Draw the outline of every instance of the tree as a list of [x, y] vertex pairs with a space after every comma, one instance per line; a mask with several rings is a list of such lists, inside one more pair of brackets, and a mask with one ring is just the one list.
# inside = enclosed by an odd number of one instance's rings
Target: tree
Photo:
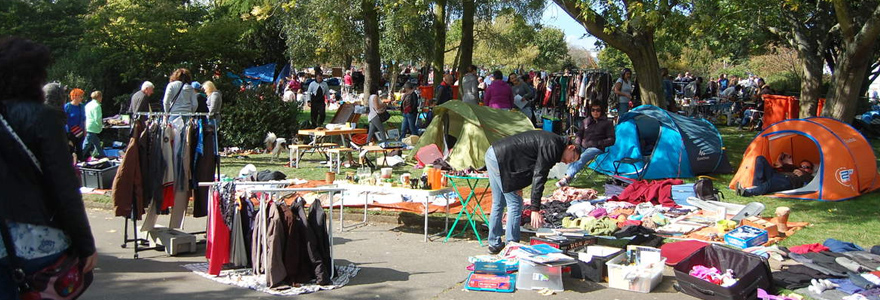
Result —
[[823, 56], [825, 52], [829, 50], [833, 36], [832, 29], [835, 23], [831, 4], [825, 1], [798, 1], [782, 2], [769, 13], [761, 14], [759, 20], [766, 25], [767, 30], [795, 50], [802, 67], [798, 74], [801, 80], [800, 93], [800, 117], [815, 116], [822, 83], [824, 62]]
[[311, 0], [289, 0], [281, 4], [283, 15], [283, 27], [282, 32], [287, 44], [288, 50], [287, 54], [292, 64], [303, 66], [310, 66], [321, 63], [333, 63], [347, 66], [355, 58], [361, 59], [365, 51], [365, 44], [357, 42], [365, 40], [363, 2], [349, 1]]
[[833, 0], [834, 11], [841, 35], [840, 49], [836, 56], [836, 66], [831, 78], [832, 86], [828, 93], [822, 114], [848, 123], [853, 119], [868, 69], [876, 60], [875, 46], [880, 33], [880, 3], [876, 1], [855, 1]]
[[628, 56], [633, 63], [635, 73], [639, 79], [641, 98], [643, 103], [666, 107], [660, 77], [660, 70], [655, 43], [655, 37], [658, 28], [662, 27], [665, 21], [674, 19], [689, 9], [677, 0], [656, 0], [652, 1], [624, 0], [555, 0], [553, 1], [576, 20], [581, 23], [588, 32], [608, 45], [619, 50]]
[[605, 47], [599, 51], [598, 56], [598, 66], [603, 69], [608, 70], [615, 74], [621, 72], [623, 68], [632, 68], [633, 65], [629, 58], [624, 53], [617, 49], [608, 47]]
[[432, 67], [434, 88], [440, 85], [443, 77], [444, 69], [444, 64], [446, 41], [446, 33], [447, 29], [446, 20], [447, 0], [436, 0], [433, 6], [433, 11], [434, 17], [433, 22], [434, 26], [434, 44], [432, 60]]
[[533, 63], [534, 67], [538, 69], [549, 70], [558, 70], [562, 67], [563, 62], [570, 59], [568, 48], [564, 34], [560, 29], [551, 27], [544, 27], [539, 30], [535, 36], [534, 43], [538, 50], [538, 54]]
[[474, 34], [475, 1], [476, 0], [462, 0], [461, 38], [460, 47], [459, 51], [461, 52], [458, 68], [459, 72], [463, 74], [469, 66], [473, 64]]
[[379, 84], [381, 77], [381, 62], [379, 50], [379, 42], [380, 38], [379, 27], [379, 18], [377, 10], [377, 0], [361, 0], [361, 9], [363, 13], [363, 18], [365, 42], [365, 72], [364, 95], [371, 95], [371, 87]]

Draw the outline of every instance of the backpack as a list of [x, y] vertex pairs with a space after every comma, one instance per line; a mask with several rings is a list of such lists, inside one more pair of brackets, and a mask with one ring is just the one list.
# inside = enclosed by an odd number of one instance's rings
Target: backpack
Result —
[[723, 194], [718, 190], [714, 188], [712, 178], [707, 176], [699, 176], [697, 180], [694, 185], [695, 196], [700, 199], [703, 200], [719, 201], [719, 194], [721, 199], [723, 199]]

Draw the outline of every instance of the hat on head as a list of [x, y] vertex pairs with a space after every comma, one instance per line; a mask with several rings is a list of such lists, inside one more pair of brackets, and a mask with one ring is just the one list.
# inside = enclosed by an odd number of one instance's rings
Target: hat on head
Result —
[[199, 82], [195, 81], [194, 80], [191, 84], [191, 86], [195, 89], [201, 89], [201, 84]]

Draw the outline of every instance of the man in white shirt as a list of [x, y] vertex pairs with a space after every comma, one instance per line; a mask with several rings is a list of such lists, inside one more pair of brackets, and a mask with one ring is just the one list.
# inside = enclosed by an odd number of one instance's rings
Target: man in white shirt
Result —
[[323, 81], [323, 75], [320, 73], [316, 73], [315, 80], [311, 82], [307, 90], [307, 93], [310, 97], [310, 119], [313, 126], [317, 128], [322, 126], [326, 117], [326, 108], [325, 95], [329, 94], [329, 88], [326, 82]]

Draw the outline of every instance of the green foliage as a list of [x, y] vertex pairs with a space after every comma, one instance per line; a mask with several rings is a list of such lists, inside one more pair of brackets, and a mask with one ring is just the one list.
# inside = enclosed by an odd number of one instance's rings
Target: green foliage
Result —
[[[410, 1], [394, 0], [383, 0], [380, 9], [379, 29], [381, 33], [380, 46], [381, 57], [385, 60], [392, 60], [396, 62], [415, 62], [425, 60], [431, 56], [434, 43], [434, 32], [432, 24], [433, 14], [427, 9], [429, 2], [425, 0]], [[447, 41], [453, 36], [456, 41], [461, 39], [460, 30], [450, 29], [447, 33]]]
[[564, 33], [559, 29], [551, 27], [544, 27], [537, 31], [534, 42], [538, 48], [538, 54], [533, 63], [536, 69], [553, 70], [560, 70], [563, 62], [570, 59]]
[[299, 128], [298, 117], [300, 110], [297, 102], [283, 102], [269, 85], [261, 85], [255, 90], [240, 91], [227, 84], [222, 84], [217, 87], [223, 91], [223, 106], [220, 130], [220, 143], [221, 147], [234, 146], [248, 148], [259, 147], [268, 132], [273, 132], [279, 137], [290, 138], [296, 136]]
[[293, 64], [312, 66], [319, 63], [341, 63], [353, 58], [357, 59], [363, 57], [364, 47], [363, 16], [361, 12], [359, 1], [305, 0], [291, 0], [282, 3], [280, 12], [283, 26], [281, 31], [286, 38], [288, 50], [287, 54]]
[[610, 47], [606, 47], [599, 51], [598, 56], [598, 64], [601, 69], [612, 71], [612, 73], [618, 72], [624, 68], [633, 68], [633, 65], [630, 59], [624, 53], [619, 50], [615, 48]]

